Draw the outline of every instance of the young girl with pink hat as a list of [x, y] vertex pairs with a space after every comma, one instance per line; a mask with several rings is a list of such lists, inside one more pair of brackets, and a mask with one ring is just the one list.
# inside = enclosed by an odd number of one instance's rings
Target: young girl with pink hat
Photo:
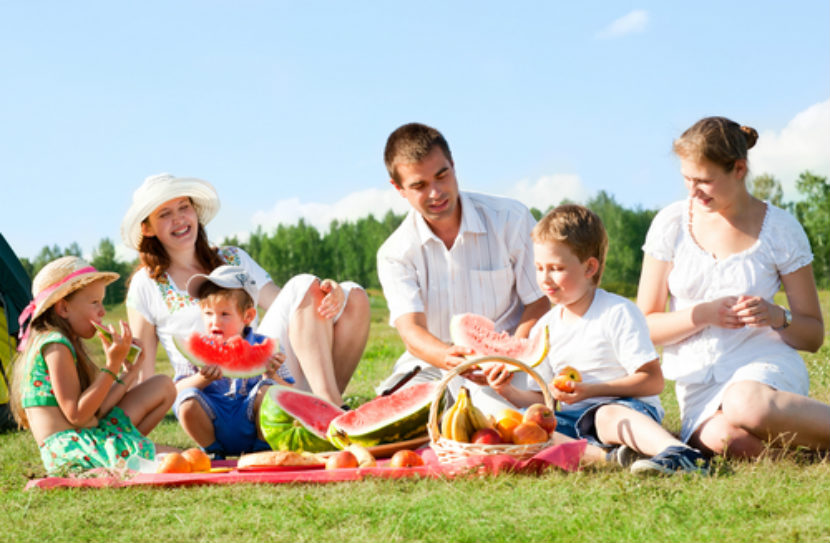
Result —
[[100, 272], [78, 257], [66, 256], [50, 262], [35, 277], [33, 283], [34, 299], [20, 317], [24, 352], [15, 362], [12, 392], [12, 412], [20, 425], [30, 430], [38, 444], [44, 465], [50, 473], [62, 469], [89, 469], [99, 467], [115, 467], [119, 461], [135, 455], [151, 460], [155, 457], [155, 446], [145, 436], [159, 423], [175, 399], [175, 389], [169, 377], [161, 375], [136, 386], [141, 357], [133, 364], [126, 360], [133, 339], [129, 326], [122, 322], [120, 334], [109, 325], [111, 340], [99, 331], [106, 358], [105, 366], [99, 368], [90, 359], [81, 340], [92, 338], [105, 313], [103, 302], [106, 285], [116, 280], [118, 273]]
[[[279, 289], [265, 270], [239, 247], [214, 247], [209, 244], [204, 227], [216, 214], [220, 206], [218, 196], [212, 185], [200, 179], [175, 177], [169, 174], [159, 174], [147, 178], [134, 194], [132, 203], [122, 222], [121, 234], [125, 244], [139, 251], [141, 266], [132, 277], [127, 298], [128, 317], [136, 336], [141, 338], [146, 355], [142, 370], [143, 377], [153, 375], [158, 342], [165, 348], [175, 373], [174, 379], [179, 392], [199, 384], [200, 374], [174, 346], [173, 336], [186, 336], [203, 328], [197, 299], [189, 295], [185, 286], [193, 275], [208, 274], [221, 265], [241, 266], [255, 282], [259, 290], [256, 304], [267, 311], [256, 332], [278, 339], [286, 355], [285, 365], [295, 380], [295, 385], [337, 405], [343, 404], [342, 394], [358, 364], [367, 340], [369, 327], [368, 295], [357, 283], [322, 280], [308, 274], [297, 275]], [[214, 414], [193, 399], [179, 406], [179, 419], [186, 432], [199, 443], [212, 428]]]

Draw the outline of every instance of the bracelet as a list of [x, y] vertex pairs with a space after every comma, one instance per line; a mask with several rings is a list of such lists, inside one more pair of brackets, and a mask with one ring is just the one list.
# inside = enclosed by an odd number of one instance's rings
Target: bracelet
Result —
[[107, 368], [105, 367], [101, 367], [100, 370], [101, 371], [108, 374], [113, 377], [114, 381], [120, 384], [124, 385], [125, 383], [113, 372]]

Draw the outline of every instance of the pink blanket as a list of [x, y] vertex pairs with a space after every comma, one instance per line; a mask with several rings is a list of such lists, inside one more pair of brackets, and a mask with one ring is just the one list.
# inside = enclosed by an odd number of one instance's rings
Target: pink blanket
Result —
[[236, 461], [215, 461], [213, 467], [228, 467], [232, 470], [221, 473], [155, 474], [151, 473], [131, 473], [125, 477], [107, 476], [49, 477], [28, 481], [26, 491], [33, 488], [102, 487], [122, 487], [138, 485], [161, 486], [171, 486], [203, 484], [260, 483], [323, 483], [361, 480], [367, 477], [391, 478], [412, 477], [452, 477], [476, 474], [496, 474], [508, 472], [529, 473], [539, 473], [553, 466], [566, 471], [576, 471], [587, 444], [583, 439], [551, 447], [524, 461], [518, 461], [507, 455], [469, 457], [463, 461], [446, 464], [440, 463], [431, 448], [423, 448], [418, 450], [425, 462], [424, 466], [413, 468], [392, 468], [387, 466], [388, 460], [380, 460], [378, 467], [339, 469], [335, 470], [274, 468], [254, 471], [243, 471], [235, 469]]

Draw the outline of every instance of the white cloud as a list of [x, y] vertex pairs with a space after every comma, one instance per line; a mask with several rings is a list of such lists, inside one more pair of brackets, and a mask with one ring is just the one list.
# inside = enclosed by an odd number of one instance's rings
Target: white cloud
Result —
[[771, 174], [782, 184], [785, 200], [797, 199], [798, 195], [794, 185], [799, 174], [806, 170], [818, 175], [825, 176], [830, 175], [830, 99], [812, 106], [799, 113], [779, 132], [772, 130], [760, 132], [759, 139], [755, 147], [749, 153], [751, 175]]
[[615, 20], [596, 34], [597, 38], [602, 39], [612, 39], [622, 37], [631, 34], [643, 32], [646, 28], [649, 21], [649, 15], [647, 11], [643, 10], [635, 10]]
[[[272, 232], [279, 224], [294, 225], [302, 218], [322, 233], [327, 231], [331, 222], [336, 219], [340, 221], [354, 221], [372, 213], [378, 220], [390, 210], [400, 214], [409, 210], [409, 204], [393, 189], [369, 189], [351, 194], [332, 204], [309, 202], [302, 202], [297, 198], [278, 200], [270, 209], [255, 211], [251, 218], [251, 230], [261, 225], [264, 232]], [[585, 201], [589, 196], [577, 174], [554, 174], [541, 177], [535, 181], [521, 180], [502, 194], [519, 200], [529, 207], [535, 207], [543, 211], [551, 205], [556, 205], [566, 198], [575, 201]], [[241, 242], [247, 239], [248, 233], [236, 233]]]
[[544, 212], [550, 205], [558, 205], [562, 200], [567, 199], [577, 202], [583, 202], [589, 198], [588, 191], [583, 187], [580, 177], [574, 174], [554, 174], [541, 177], [534, 182], [525, 179], [517, 182], [507, 195], [520, 201], [529, 207], [535, 207]]
[[383, 189], [369, 189], [353, 193], [332, 204], [309, 202], [303, 203], [298, 198], [294, 198], [278, 201], [267, 211], [256, 211], [251, 218], [254, 228], [261, 225], [264, 231], [270, 232], [280, 224], [294, 225], [302, 218], [321, 232], [327, 231], [331, 222], [335, 219], [341, 221], [354, 221], [372, 214], [379, 219], [390, 209], [396, 213], [402, 213], [409, 209], [408, 203], [393, 188]]

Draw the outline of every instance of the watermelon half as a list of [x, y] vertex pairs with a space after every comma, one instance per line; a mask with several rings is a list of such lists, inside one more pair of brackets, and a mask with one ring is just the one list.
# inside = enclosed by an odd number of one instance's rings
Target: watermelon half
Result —
[[351, 442], [367, 447], [403, 441], [426, 435], [429, 412], [439, 382], [426, 382], [408, 386], [386, 396], [379, 396], [353, 410], [345, 412], [331, 421], [328, 430], [328, 440], [340, 449], [345, 449]]
[[239, 336], [234, 336], [224, 342], [217, 341], [212, 335], [193, 333], [189, 338], [173, 337], [174, 343], [180, 352], [193, 364], [198, 366], [215, 365], [221, 367], [224, 377], [239, 378], [252, 377], [264, 373], [267, 367], [268, 360], [278, 351], [278, 341], [268, 337], [264, 342], [254, 345]]
[[[450, 335], [454, 344], [475, 350], [476, 356], [486, 356], [493, 355], [506, 357], [518, 360], [531, 367], [539, 365], [547, 355], [549, 347], [549, 331], [547, 325], [532, 338], [518, 338], [511, 335], [507, 331], [496, 332], [493, 321], [483, 316], [470, 313], [466, 313], [453, 316], [450, 323]], [[499, 362], [491, 362], [478, 365], [482, 370]], [[520, 367], [512, 366], [507, 366], [508, 371], [519, 371]]]
[[275, 384], [268, 389], [260, 408], [260, 424], [265, 441], [275, 450], [318, 452], [334, 450], [333, 445], [326, 439], [326, 432], [332, 420], [345, 412], [338, 407], [309, 393]]

